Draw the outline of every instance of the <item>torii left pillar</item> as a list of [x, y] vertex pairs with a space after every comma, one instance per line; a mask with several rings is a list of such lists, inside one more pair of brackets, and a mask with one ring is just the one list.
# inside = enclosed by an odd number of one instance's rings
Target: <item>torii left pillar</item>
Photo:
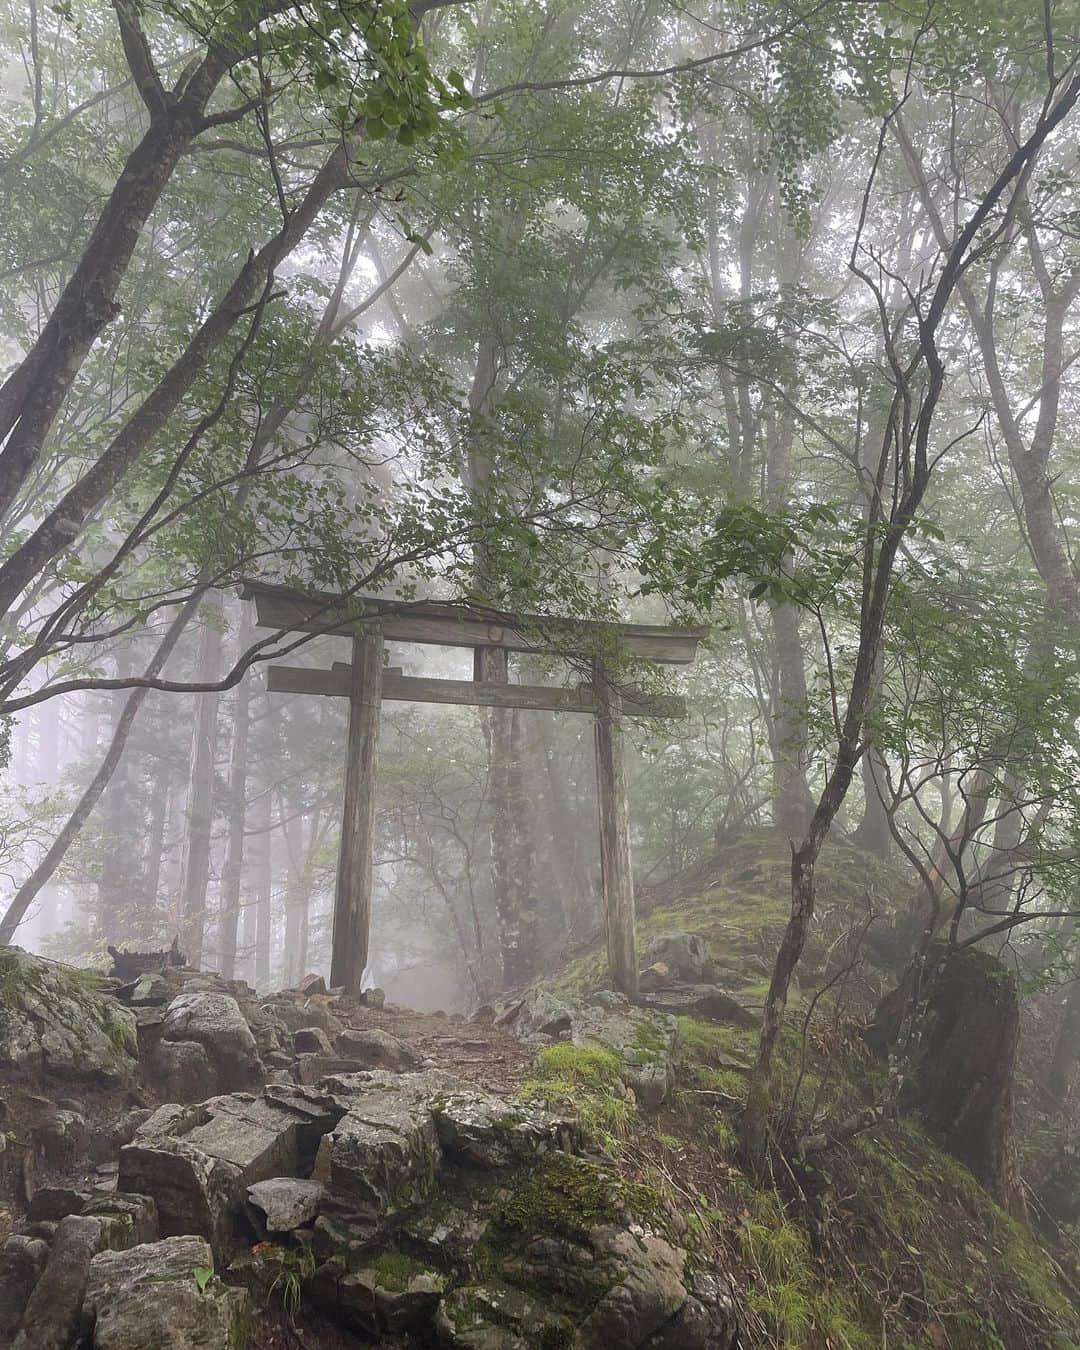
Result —
[[373, 885], [375, 790], [383, 663], [383, 641], [380, 629], [374, 628], [353, 639], [349, 699], [349, 710], [343, 816], [335, 900], [330, 984], [359, 994], [368, 957]]

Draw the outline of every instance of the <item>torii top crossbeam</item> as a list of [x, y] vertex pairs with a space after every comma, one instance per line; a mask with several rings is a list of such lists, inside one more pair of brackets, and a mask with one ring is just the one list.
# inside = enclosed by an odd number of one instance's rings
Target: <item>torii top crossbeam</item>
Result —
[[[611, 972], [616, 987], [632, 997], [637, 991], [636, 939], [625, 784], [618, 724], [621, 716], [673, 717], [685, 714], [684, 700], [617, 689], [607, 675], [604, 662], [621, 650], [659, 664], [690, 664], [707, 630], [516, 615], [437, 602], [409, 604], [372, 598], [301, 592], [285, 587], [247, 581], [241, 594], [255, 601], [259, 625], [281, 630], [333, 634], [352, 637], [352, 664], [326, 670], [270, 666], [269, 690], [349, 697], [349, 721], [344, 810], [335, 899], [331, 983], [359, 990], [367, 959], [371, 909], [376, 755], [380, 704], [384, 698], [592, 713], [594, 717], [600, 826], [600, 855]], [[475, 681], [416, 679], [384, 666], [385, 640], [474, 648]], [[591, 660], [592, 683], [579, 690], [509, 683], [506, 660], [507, 652], [543, 652]]]
[[568, 654], [620, 648], [635, 656], [660, 664], [689, 664], [694, 661], [699, 643], [709, 629], [611, 623], [531, 615], [517, 615], [441, 602], [406, 603], [360, 596], [351, 598], [325, 593], [302, 593], [287, 587], [251, 581], [243, 583], [242, 596], [255, 601], [259, 625], [293, 631], [328, 632], [357, 636], [377, 618], [384, 639], [435, 645], [500, 648], [505, 651]]

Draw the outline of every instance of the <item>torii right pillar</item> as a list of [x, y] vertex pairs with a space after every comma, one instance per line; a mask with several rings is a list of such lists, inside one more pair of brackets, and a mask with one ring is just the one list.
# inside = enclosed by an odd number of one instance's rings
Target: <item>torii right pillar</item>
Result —
[[621, 728], [621, 700], [601, 662], [595, 661], [593, 669], [593, 682], [596, 701], [595, 737], [600, 836], [601, 871], [610, 969], [615, 989], [636, 1000], [638, 992], [635, 904], [632, 874], [628, 812]]

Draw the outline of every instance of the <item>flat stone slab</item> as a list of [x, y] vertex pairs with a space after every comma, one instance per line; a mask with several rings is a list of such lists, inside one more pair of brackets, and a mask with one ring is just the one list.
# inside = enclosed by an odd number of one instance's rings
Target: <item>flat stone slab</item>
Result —
[[265, 1215], [265, 1225], [268, 1232], [288, 1232], [312, 1222], [316, 1217], [325, 1194], [325, 1187], [318, 1181], [287, 1177], [274, 1177], [259, 1182], [247, 1189], [248, 1199]]

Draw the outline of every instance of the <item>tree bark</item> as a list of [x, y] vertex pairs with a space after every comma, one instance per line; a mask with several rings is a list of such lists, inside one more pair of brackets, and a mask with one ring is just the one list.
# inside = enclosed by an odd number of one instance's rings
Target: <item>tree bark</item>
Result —
[[[187, 803], [188, 828], [186, 834], [181, 889], [181, 911], [183, 926], [181, 946], [191, 965], [198, 967], [202, 960], [207, 892], [210, 873], [212, 828], [215, 804], [215, 768], [218, 738], [218, 693], [195, 694], [195, 713]], [[201, 631], [196, 666], [196, 683], [212, 682], [220, 676], [222, 638], [213, 616], [207, 615]]]
[[[229, 792], [227, 813], [228, 833], [225, 861], [222, 874], [218, 945], [220, 970], [225, 979], [234, 979], [235, 975], [247, 804], [247, 765], [251, 691], [251, 677], [241, 681], [237, 688], [230, 755]], [[242, 601], [241, 621], [238, 632], [238, 654], [242, 654], [253, 639], [254, 629], [251, 601]]]
[[254, 941], [254, 985], [261, 990], [266, 990], [270, 979], [272, 948], [272, 908], [273, 872], [270, 794], [265, 788], [255, 800], [252, 815], [256, 845], [253, 851], [255, 928]]

